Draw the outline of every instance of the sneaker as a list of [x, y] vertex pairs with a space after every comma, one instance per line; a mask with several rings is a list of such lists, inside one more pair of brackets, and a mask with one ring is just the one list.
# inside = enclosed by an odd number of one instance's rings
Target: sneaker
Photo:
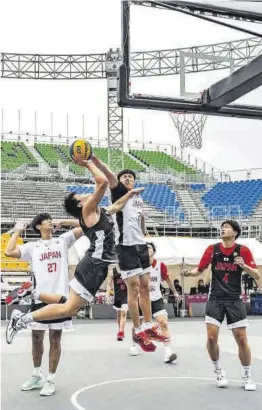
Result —
[[221, 388], [224, 388], [228, 386], [228, 382], [226, 378], [225, 373], [221, 368], [220, 370], [216, 370], [215, 373], [216, 374], [217, 386]]
[[129, 350], [129, 355], [132, 356], [137, 356], [138, 354], [138, 350], [136, 345], [132, 346], [131, 346]]
[[244, 385], [244, 389], [247, 391], [254, 391], [256, 390], [256, 386], [252, 379], [249, 377], [245, 377], [244, 379], [243, 377]]
[[159, 326], [154, 326], [150, 329], [146, 329], [145, 332], [148, 338], [155, 341], [166, 342], [169, 340], [169, 339], [161, 334], [161, 330]]
[[177, 360], [177, 356], [176, 354], [172, 352], [170, 348], [168, 348], [165, 350], [164, 361], [166, 363], [172, 363]]
[[150, 341], [146, 333], [146, 332], [141, 331], [143, 332], [141, 332], [137, 334], [134, 331], [133, 336], [133, 342], [139, 345], [143, 351], [148, 352], [153, 352], [156, 350], [156, 346]]
[[14, 309], [11, 315], [11, 317], [7, 324], [6, 331], [6, 342], [9, 344], [11, 344], [15, 335], [21, 330], [25, 328], [26, 328], [26, 324], [21, 321], [21, 318], [24, 314], [20, 311], [16, 309]]
[[55, 382], [50, 382], [52, 381], [47, 380], [44, 385], [41, 391], [40, 390], [40, 395], [43, 396], [50, 396], [54, 394], [55, 390]]
[[14, 303], [18, 302], [22, 299], [31, 295], [32, 293], [33, 286], [32, 282], [25, 282], [18, 288], [17, 288], [10, 292], [9, 293], [6, 297], [5, 301], [7, 305], [11, 305]]
[[117, 334], [117, 340], [119, 341], [123, 341], [124, 337], [124, 332], [119, 331]]
[[34, 375], [27, 381], [22, 385], [21, 390], [24, 391], [29, 391], [34, 389], [38, 389], [43, 387], [45, 383], [45, 379], [43, 375], [41, 374], [38, 376], [34, 376]]

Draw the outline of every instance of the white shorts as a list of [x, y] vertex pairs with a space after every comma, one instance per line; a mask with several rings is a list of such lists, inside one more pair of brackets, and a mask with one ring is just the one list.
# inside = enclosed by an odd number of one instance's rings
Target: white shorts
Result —
[[27, 327], [30, 330], [39, 330], [43, 331], [48, 330], [63, 330], [70, 329], [72, 326], [72, 320], [66, 320], [66, 321], [58, 323], [51, 323], [47, 324], [45, 323], [33, 322], [28, 324]]
[[90, 302], [94, 300], [94, 298], [92, 294], [86, 290], [84, 286], [75, 278], [74, 278], [70, 281], [69, 285], [80, 297], [84, 299], [88, 302]]

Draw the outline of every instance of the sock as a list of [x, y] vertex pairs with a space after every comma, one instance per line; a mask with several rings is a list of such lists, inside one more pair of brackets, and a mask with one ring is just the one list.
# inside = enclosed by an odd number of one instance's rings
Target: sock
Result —
[[39, 300], [40, 294], [40, 292], [39, 292], [34, 289], [32, 291], [32, 296], [35, 300]]
[[164, 343], [165, 348], [168, 347], [168, 349], [171, 345], [171, 341], [169, 340], [165, 342]]
[[153, 327], [153, 323], [151, 322], [145, 322], [144, 324], [144, 328], [145, 330], [150, 329]]
[[251, 365], [247, 366], [243, 366], [244, 376], [249, 378], [250, 376], [251, 378]]
[[47, 377], [47, 381], [53, 382], [54, 384], [55, 380], [55, 376], [56, 374], [55, 373], [51, 373], [49, 372]]
[[32, 313], [28, 313], [26, 314], [22, 316], [21, 316], [20, 320], [25, 324], [27, 324], [33, 322], [34, 320], [32, 316]]
[[215, 372], [217, 370], [221, 370], [221, 364], [219, 359], [216, 361], [212, 361], [214, 368]]
[[33, 376], [40, 376], [41, 372], [41, 367], [34, 367], [33, 374]]
[[135, 334], [137, 334], [141, 332], [143, 332], [143, 327], [141, 326], [137, 327], [139, 328], [135, 328]]

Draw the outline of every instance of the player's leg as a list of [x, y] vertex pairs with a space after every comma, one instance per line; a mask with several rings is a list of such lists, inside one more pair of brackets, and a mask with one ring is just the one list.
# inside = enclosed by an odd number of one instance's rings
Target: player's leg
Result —
[[[49, 341], [50, 345], [49, 356], [49, 372], [45, 383], [40, 393], [41, 396], [51, 396], [55, 391], [55, 377], [57, 368], [60, 360], [61, 354], [61, 345], [62, 329], [53, 329], [49, 328]], [[59, 326], [58, 322], [56, 325]], [[51, 324], [48, 326], [52, 326]]]
[[119, 311], [118, 312], [120, 318], [119, 325], [119, 331], [117, 336], [117, 340], [120, 341], [121, 341], [124, 339], [125, 335], [124, 331], [125, 329], [127, 313], [128, 309], [128, 305], [126, 304], [121, 304], [121, 307]]
[[221, 365], [220, 358], [218, 340], [219, 333], [220, 327], [223, 321], [225, 312], [224, 311], [223, 303], [216, 301], [211, 301], [209, 300], [207, 304], [206, 311], [206, 317], [205, 317], [207, 332], [207, 349], [214, 368], [214, 372], [216, 373], [217, 383], [217, 387], [227, 387], [228, 383]]
[[[42, 388], [45, 382], [45, 378], [42, 371], [41, 366], [44, 349], [44, 345], [43, 341], [44, 341], [45, 330], [32, 330], [31, 334], [32, 344], [32, 355], [34, 368], [33, 373], [30, 379], [29, 379], [22, 385], [21, 390], [26, 391]], [[44, 325], [42, 328], [44, 329]]]
[[166, 363], [170, 363], [174, 362], [177, 358], [176, 354], [172, 352], [171, 345], [171, 336], [169, 331], [168, 322], [168, 315], [166, 309], [165, 309], [163, 300], [162, 298], [160, 299], [152, 302], [152, 313], [154, 318], [157, 322], [159, 325], [161, 329], [161, 334], [166, 337], [166, 341], [164, 343], [164, 347], [165, 351], [164, 356], [164, 362]]
[[151, 305], [149, 287], [150, 276], [148, 271], [148, 273], [142, 274], [139, 277], [139, 302], [143, 315], [145, 324], [150, 323], [152, 323], [152, 316]]
[[255, 384], [252, 379], [251, 370], [251, 352], [250, 347], [248, 343], [246, 329], [248, 322], [246, 314], [246, 309], [243, 301], [239, 300], [238, 301], [226, 302], [226, 312], [228, 327], [232, 332], [238, 346], [239, 356], [240, 361], [242, 365], [242, 377], [244, 382], [244, 386], [245, 390], [250, 391], [254, 391], [256, 388]]

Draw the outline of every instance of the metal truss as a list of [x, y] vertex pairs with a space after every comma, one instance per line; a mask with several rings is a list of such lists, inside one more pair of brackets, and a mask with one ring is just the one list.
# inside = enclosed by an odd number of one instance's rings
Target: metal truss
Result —
[[[130, 55], [131, 77], [144, 77], [180, 74], [180, 59], [181, 53], [188, 55], [184, 63], [186, 73], [203, 72], [223, 69], [228, 68], [228, 61], [211, 61], [210, 56], [230, 58], [234, 61], [234, 65], [235, 69], [240, 68], [262, 53], [262, 39], [257, 37], [229, 42], [184, 48], [176, 49], [144, 51], [142, 52], [132, 52]], [[102, 79], [107, 77], [106, 70], [106, 54], [70, 55], [42, 55], [1, 53], [1, 78], [32, 79], [75, 80]], [[205, 54], [209, 56], [208, 60], [201, 58], [195, 58], [194, 54]]]

